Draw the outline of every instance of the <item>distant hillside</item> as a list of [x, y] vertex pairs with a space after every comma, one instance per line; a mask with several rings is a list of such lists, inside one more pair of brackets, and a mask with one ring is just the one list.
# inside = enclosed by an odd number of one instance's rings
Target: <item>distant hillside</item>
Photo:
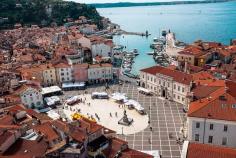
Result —
[[35, 24], [43, 26], [47, 26], [51, 24], [52, 22], [56, 22], [58, 25], [62, 25], [65, 21], [66, 17], [67, 18], [77, 19], [80, 16], [84, 16], [91, 20], [95, 23], [100, 27], [102, 27], [101, 22], [101, 17], [97, 11], [95, 7], [86, 5], [87, 4], [81, 4], [73, 2], [68, 2], [60, 0], [0, 0], [0, 26], [6, 25], [6, 24], [10, 26], [16, 23], [27, 24]]
[[217, 3], [224, 2], [235, 1], [233, 0], [205, 0], [201, 1], [180, 1], [164, 2], [151, 2], [137, 3], [127, 2], [111, 3], [102, 3], [90, 4], [90, 6], [93, 6], [97, 8], [104, 8], [121, 7], [127, 7], [144, 6], [148, 6], [165, 5], [170, 5], [187, 4], [196, 4], [213, 3]]

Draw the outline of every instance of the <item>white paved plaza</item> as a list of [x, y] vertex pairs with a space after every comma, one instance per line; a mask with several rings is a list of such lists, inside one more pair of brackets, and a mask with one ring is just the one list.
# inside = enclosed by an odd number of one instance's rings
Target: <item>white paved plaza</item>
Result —
[[[66, 114], [67, 118], [72, 119], [71, 115], [75, 113], [79, 109], [80, 109], [80, 113], [88, 117], [93, 116], [96, 120], [98, 124], [108, 128], [117, 132], [117, 134], [122, 134], [127, 135], [137, 133], [147, 128], [148, 124], [148, 115], [143, 115], [139, 114], [136, 110], [129, 110], [128, 108], [124, 108], [112, 99], [91, 99], [91, 95], [89, 94], [85, 94], [87, 95], [80, 95], [84, 101], [86, 97], [86, 99], [85, 103], [79, 103], [73, 106], [66, 105], [64, 106], [68, 106], [68, 108], [64, 108], [64, 113]], [[123, 116], [124, 111], [125, 109], [128, 117], [129, 118], [131, 118], [135, 121], [129, 126], [119, 125], [118, 122]], [[100, 120], [96, 118], [95, 113], [99, 116]], [[87, 104], [90, 103], [90, 105]], [[116, 115], [117, 112], [117, 117]]]

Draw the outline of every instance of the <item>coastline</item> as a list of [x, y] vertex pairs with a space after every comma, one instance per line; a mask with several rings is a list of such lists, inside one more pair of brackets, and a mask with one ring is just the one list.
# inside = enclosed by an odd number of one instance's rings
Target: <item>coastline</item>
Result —
[[191, 4], [201, 4], [218, 3], [222, 3], [236, 1], [234, 0], [205, 0], [201, 1], [201, 0], [196, 1], [192, 1], [186, 0], [188, 1], [178, 1], [162, 2], [153, 2], [137, 3], [127, 2], [111, 3], [101, 3], [87, 4], [89, 5], [98, 8], [113, 8], [128, 7], [132, 7], [147, 6], [151, 6], [168, 5], [174, 5]]

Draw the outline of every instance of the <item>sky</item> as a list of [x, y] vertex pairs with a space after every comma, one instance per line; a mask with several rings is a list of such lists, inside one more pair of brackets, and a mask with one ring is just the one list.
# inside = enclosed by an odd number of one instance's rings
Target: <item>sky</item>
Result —
[[[161, 2], [166, 1], [164, 2], [169, 1], [175, 1], [173, 0], [66, 0], [69, 1], [73, 1], [81, 3], [85, 3], [89, 4], [94, 3], [108, 3], [123, 2]], [[174, 0], [177, 1], [179, 0]]]

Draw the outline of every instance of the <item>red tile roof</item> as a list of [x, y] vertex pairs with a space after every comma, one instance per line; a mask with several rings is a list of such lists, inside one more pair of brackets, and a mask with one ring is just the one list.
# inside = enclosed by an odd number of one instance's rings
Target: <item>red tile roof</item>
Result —
[[183, 50], [177, 53], [179, 54], [183, 55], [181, 54], [186, 55], [192, 55], [196, 57], [200, 56], [204, 54], [205, 54], [202, 50], [197, 47], [193, 46], [190, 46], [188, 47]]
[[92, 121], [88, 119], [84, 118], [79, 120], [81, 128], [89, 130], [88, 131], [88, 133], [93, 133], [97, 132], [97, 131], [102, 129], [103, 127], [95, 122]]
[[17, 157], [21, 158], [29, 157], [27, 158], [38, 157], [43, 157], [47, 150], [48, 146], [48, 145], [44, 139], [42, 139], [38, 141], [36, 140], [34, 141], [22, 139], [18, 139], [3, 155], [3, 156], [10, 157], [14, 156]]
[[224, 147], [217, 146], [205, 144], [195, 143], [189, 143], [188, 148], [187, 154], [187, 158], [236, 158], [236, 149]]
[[128, 149], [124, 151], [123, 150], [122, 154], [120, 158], [153, 158], [153, 156], [139, 151], [132, 149]]
[[193, 80], [193, 81], [200, 80], [207, 80], [211, 79], [211, 80], [216, 78], [212, 77], [214, 76], [209, 73], [205, 71], [202, 71], [197, 73], [192, 74]]
[[35, 129], [33, 130], [40, 132], [45, 135], [47, 140], [52, 141], [59, 138], [59, 136], [54, 130], [50, 122], [45, 122], [45, 123], [38, 125], [32, 128]]
[[192, 80], [192, 76], [189, 74], [184, 73], [176, 70], [172, 70], [164, 67], [158, 66], [155, 66], [148, 68], [140, 70], [140, 71], [145, 72], [150, 74], [155, 75], [158, 73], [163, 75], [171, 77], [175, 81], [183, 84], [190, 85], [190, 84]]
[[113, 138], [111, 139], [110, 148], [106, 149], [104, 152], [105, 155], [109, 158], [114, 158], [114, 157], [121, 148], [122, 147], [126, 146], [126, 150], [125, 147], [122, 151], [122, 153], [120, 157], [118, 158], [152, 158], [154, 157], [150, 155], [136, 150], [130, 149], [128, 148], [128, 144], [127, 142], [122, 140], [118, 138]]
[[188, 117], [192, 117], [205, 118], [221, 120], [234, 121], [236, 121], [236, 108], [232, 106], [235, 105], [236, 107], [236, 99], [232, 96], [229, 94], [225, 92], [225, 87], [221, 87], [214, 92], [210, 94], [207, 98], [201, 99], [197, 101], [190, 103], [188, 114]]
[[5, 143], [6, 140], [10, 137], [14, 135], [14, 133], [9, 131], [0, 131], [0, 146], [4, 143]]
[[231, 95], [236, 98], [236, 82], [231, 81], [227, 80], [226, 79], [225, 85], [226, 83], [227, 91], [230, 95]]
[[70, 134], [72, 138], [81, 143], [84, 142], [87, 136], [85, 132], [78, 130], [73, 131], [71, 134]]

